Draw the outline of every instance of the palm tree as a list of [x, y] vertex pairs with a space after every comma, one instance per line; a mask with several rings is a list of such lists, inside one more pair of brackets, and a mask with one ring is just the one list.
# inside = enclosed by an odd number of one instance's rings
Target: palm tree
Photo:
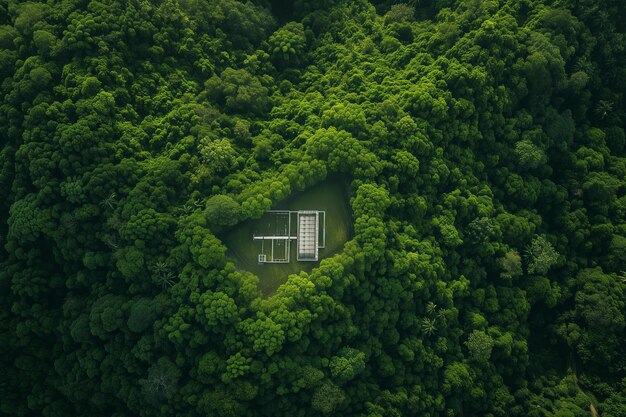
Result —
[[607, 116], [613, 111], [613, 102], [609, 100], [599, 100], [596, 106], [595, 111], [596, 115], [600, 117], [602, 120]]
[[195, 209], [193, 205], [188, 203], [185, 203], [180, 209], [180, 210], [184, 215], [188, 215], [192, 213]]
[[119, 248], [119, 246], [113, 234], [108, 234], [104, 236], [103, 241], [110, 249], [115, 250]]
[[406, 2], [408, 3], [407, 4], [414, 7], [420, 7], [422, 2], [422, 0], [410, 0]]
[[429, 336], [433, 334], [436, 330], [436, 319], [427, 318], [423, 318], [421, 328], [422, 326], [422, 331]]
[[580, 59], [574, 64], [573, 68], [574, 72], [584, 72], [591, 77], [594, 73], [595, 69], [592, 63], [585, 59]]
[[116, 201], [116, 193], [112, 192], [109, 196], [100, 202], [100, 206], [105, 207], [107, 207], [112, 210], [114, 208]]
[[153, 269], [153, 278], [155, 282], [160, 284], [164, 290], [166, 286], [170, 286], [170, 287], [174, 285], [174, 275], [169, 269], [169, 268], [165, 262], [158, 261], [154, 264]]
[[608, 31], [612, 31], [611, 17], [609, 13], [605, 10], [600, 10], [594, 15], [593, 22], [599, 30], [601, 32]]
[[433, 314], [436, 310], [437, 306], [434, 302], [430, 301], [429, 301], [426, 306], [426, 311], [428, 315], [429, 315]]
[[202, 199], [198, 198], [197, 198], [193, 200], [193, 203], [196, 208], [202, 208], [204, 207], [204, 203]]

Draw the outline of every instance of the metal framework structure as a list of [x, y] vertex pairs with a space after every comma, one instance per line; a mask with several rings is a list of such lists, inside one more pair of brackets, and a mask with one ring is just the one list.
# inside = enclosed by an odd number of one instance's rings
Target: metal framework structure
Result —
[[318, 258], [318, 243], [319, 221], [319, 213], [316, 211], [300, 211], [297, 213], [298, 227], [298, 238], [297, 240], [298, 246], [297, 261], [316, 261]]
[[[326, 211], [310, 210], [289, 211], [285, 210], [271, 210], [265, 213], [269, 215], [265, 233], [253, 234], [253, 240], [261, 242], [261, 252], [258, 256], [258, 263], [289, 263], [291, 258], [291, 241], [295, 240], [297, 244], [297, 261], [319, 261], [319, 249], [325, 248], [326, 240]], [[292, 216], [295, 216], [297, 232], [292, 236]]]

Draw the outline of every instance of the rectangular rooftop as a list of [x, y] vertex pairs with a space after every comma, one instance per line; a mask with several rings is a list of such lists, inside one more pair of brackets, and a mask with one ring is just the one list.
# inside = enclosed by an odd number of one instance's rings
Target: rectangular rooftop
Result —
[[298, 211], [298, 250], [297, 261], [317, 261], [319, 254], [318, 238], [319, 228], [319, 211], [306, 210], [302, 211]]

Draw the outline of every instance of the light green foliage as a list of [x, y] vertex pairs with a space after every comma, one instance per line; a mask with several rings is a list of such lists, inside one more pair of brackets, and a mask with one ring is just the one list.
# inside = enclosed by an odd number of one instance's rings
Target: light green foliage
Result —
[[304, 50], [306, 46], [306, 40], [302, 23], [294, 22], [288, 22], [271, 35], [268, 40], [270, 48], [272, 61], [279, 67], [296, 66], [302, 63], [302, 59], [304, 56]]
[[40, 67], [34, 68], [30, 71], [29, 77], [33, 84], [34, 88], [42, 89], [48, 86], [52, 80], [52, 75], [47, 69]]
[[589, 81], [589, 76], [586, 72], [582, 71], [578, 71], [570, 75], [569, 84], [571, 88], [577, 91], [582, 91]]
[[510, 250], [505, 253], [505, 255], [499, 260], [503, 270], [500, 275], [503, 278], [509, 280], [519, 276], [524, 272], [522, 270], [521, 257], [516, 250]]
[[324, 414], [329, 414], [337, 410], [346, 399], [345, 393], [337, 386], [330, 382], [326, 382], [321, 387], [317, 389], [312, 398], [311, 403], [311, 407], [315, 410]]
[[330, 170], [337, 172], [353, 172], [357, 175], [368, 178], [374, 178], [381, 169], [381, 164], [376, 156], [365, 148], [362, 143], [357, 140], [349, 133], [342, 130], [338, 131], [334, 126], [329, 128], [317, 130], [314, 135], [307, 140], [307, 152], [319, 159], [326, 160]]
[[175, 344], [181, 345], [185, 338], [189, 336], [189, 331], [191, 327], [190, 323], [186, 322], [184, 317], [183, 311], [179, 310], [176, 314], [170, 317], [167, 323], [163, 327], [164, 332], [166, 335], [169, 341]]
[[521, 169], [535, 169], [546, 162], [546, 157], [544, 152], [537, 146], [527, 139], [515, 143], [515, 152]]
[[33, 41], [40, 55], [46, 57], [50, 55], [54, 50], [58, 41], [56, 37], [48, 31], [42, 30], [36, 30], [33, 34]]
[[228, 324], [234, 322], [238, 316], [237, 311], [237, 307], [233, 299], [226, 294], [221, 292], [211, 293], [213, 292], [206, 292], [200, 296], [200, 305], [198, 306], [204, 319], [211, 327], [220, 324]]
[[259, 313], [256, 320], [249, 319], [242, 322], [240, 325], [242, 329], [246, 334], [252, 344], [253, 349], [257, 352], [264, 352], [267, 356], [271, 356], [281, 350], [285, 339], [285, 335], [281, 326], [273, 321], [272, 319]]
[[389, 205], [389, 195], [386, 190], [373, 184], [362, 184], [357, 191], [356, 197], [353, 203], [354, 211], [355, 218], [366, 217], [377, 217], [386, 210]]
[[447, 216], [439, 216], [433, 219], [433, 224], [438, 228], [443, 244], [454, 247], [459, 245], [463, 243], [458, 231], [454, 224], [454, 220]]
[[14, 22], [14, 26], [22, 35], [31, 33], [36, 23], [42, 20], [47, 13], [49, 13], [49, 6], [43, 3], [29, 2], [25, 2], [17, 7], [17, 16]]
[[363, 111], [359, 105], [352, 103], [337, 103], [329, 109], [324, 111], [322, 115], [322, 127], [333, 127], [339, 130], [344, 130], [349, 132], [356, 136], [358, 136], [364, 132], [366, 128], [367, 122]]
[[207, 232], [206, 236], [203, 238], [197, 234], [192, 242], [193, 245], [191, 250], [195, 260], [202, 266], [206, 268], [219, 265], [224, 261], [225, 249], [221, 242], [214, 236]]
[[393, 158], [394, 162], [399, 173], [405, 174], [408, 178], [408, 180], [415, 178], [419, 175], [419, 160], [413, 155], [411, 153], [404, 150], [400, 150], [395, 153]]
[[203, 162], [207, 170], [212, 173], [218, 173], [230, 168], [236, 157], [236, 153], [229, 140], [225, 139], [211, 140], [205, 137], [200, 140], [199, 151]]
[[558, 259], [559, 255], [549, 241], [544, 236], [535, 236], [526, 250], [527, 268], [529, 274], [545, 274], [551, 267], [555, 265]]
[[227, 383], [239, 377], [243, 376], [247, 373], [250, 368], [251, 359], [245, 357], [240, 354], [242, 353], [237, 353], [226, 360], [226, 372], [221, 376], [222, 381]]
[[[404, 116], [396, 123], [396, 128], [401, 136], [405, 138], [409, 137], [417, 132], [417, 125], [413, 119], [409, 116]], [[399, 6], [398, 4], [393, 6]]]
[[86, 97], [94, 96], [98, 94], [101, 88], [102, 84], [96, 77], [88, 77], [82, 82], [81, 89], [81, 94]]
[[493, 339], [489, 335], [482, 331], [474, 330], [469, 336], [465, 344], [467, 347], [471, 358], [481, 364], [486, 364], [489, 360], [491, 356], [494, 343]]
[[445, 393], [460, 393], [471, 386], [472, 380], [469, 371], [469, 367], [465, 364], [456, 362], [447, 366], [444, 371], [444, 375], [443, 388]]
[[405, 22], [414, 20], [415, 8], [408, 4], [401, 3], [392, 5], [385, 15], [385, 22]]
[[339, 383], [344, 383], [352, 379], [365, 369], [365, 354], [357, 349], [345, 347], [341, 350], [338, 355], [332, 357], [329, 364], [331, 376], [333, 377], [333, 380]]
[[256, 113], [261, 114], [268, 110], [270, 104], [269, 91], [261, 82], [258, 78], [243, 69], [226, 68], [219, 77], [216, 75], [209, 79], [205, 84], [206, 92], [209, 98], [222, 102], [227, 110], [236, 113]]

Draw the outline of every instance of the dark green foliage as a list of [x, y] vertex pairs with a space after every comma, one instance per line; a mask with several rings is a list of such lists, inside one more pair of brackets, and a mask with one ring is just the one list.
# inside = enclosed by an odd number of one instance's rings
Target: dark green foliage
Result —
[[621, 343], [619, 339], [625, 327], [624, 310], [625, 303], [623, 298], [624, 284], [614, 275], [607, 275], [599, 268], [581, 270], [576, 279], [576, 294], [574, 298], [574, 309], [563, 314], [562, 319], [565, 323], [560, 326], [559, 332], [571, 347], [575, 349], [583, 362], [611, 364]]
[[157, 312], [153, 301], [149, 299], [140, 299], [136, 301], [133, 301], [130, 310], [129, 319], [128, 317], [127, 325], [130, 331], [137, 333], [141, 333], [152, 326], [157, 317]]
[[[626, 3], [615, 0], [519, 0], [323, 1], [166, 0], [157, 2], [0, 0], [0, 357], [0, 414], [14, 416], [450, 416], [533, 417], [590, 415], [590, 405], [606, 417], [626, 415], [626, 161], [625, 157]], [[239, 222], [259, 217], [284, 199], [324, 180], [348, 183], [353, 234], [341, 250], [307, 270], [287, 277], [273, 296], [264, 299], [257, 276], [238, 267], [220, 238]]]
[[180, 371], [177, 366], [165, 357], [161, 357], [149, 368], [147, 377], [138, 381], [141, 388], [141, 392], [146, 402], [153, 405], [157, 405], [171, 399], [177, 390], [178, 379], [180, 378]]

